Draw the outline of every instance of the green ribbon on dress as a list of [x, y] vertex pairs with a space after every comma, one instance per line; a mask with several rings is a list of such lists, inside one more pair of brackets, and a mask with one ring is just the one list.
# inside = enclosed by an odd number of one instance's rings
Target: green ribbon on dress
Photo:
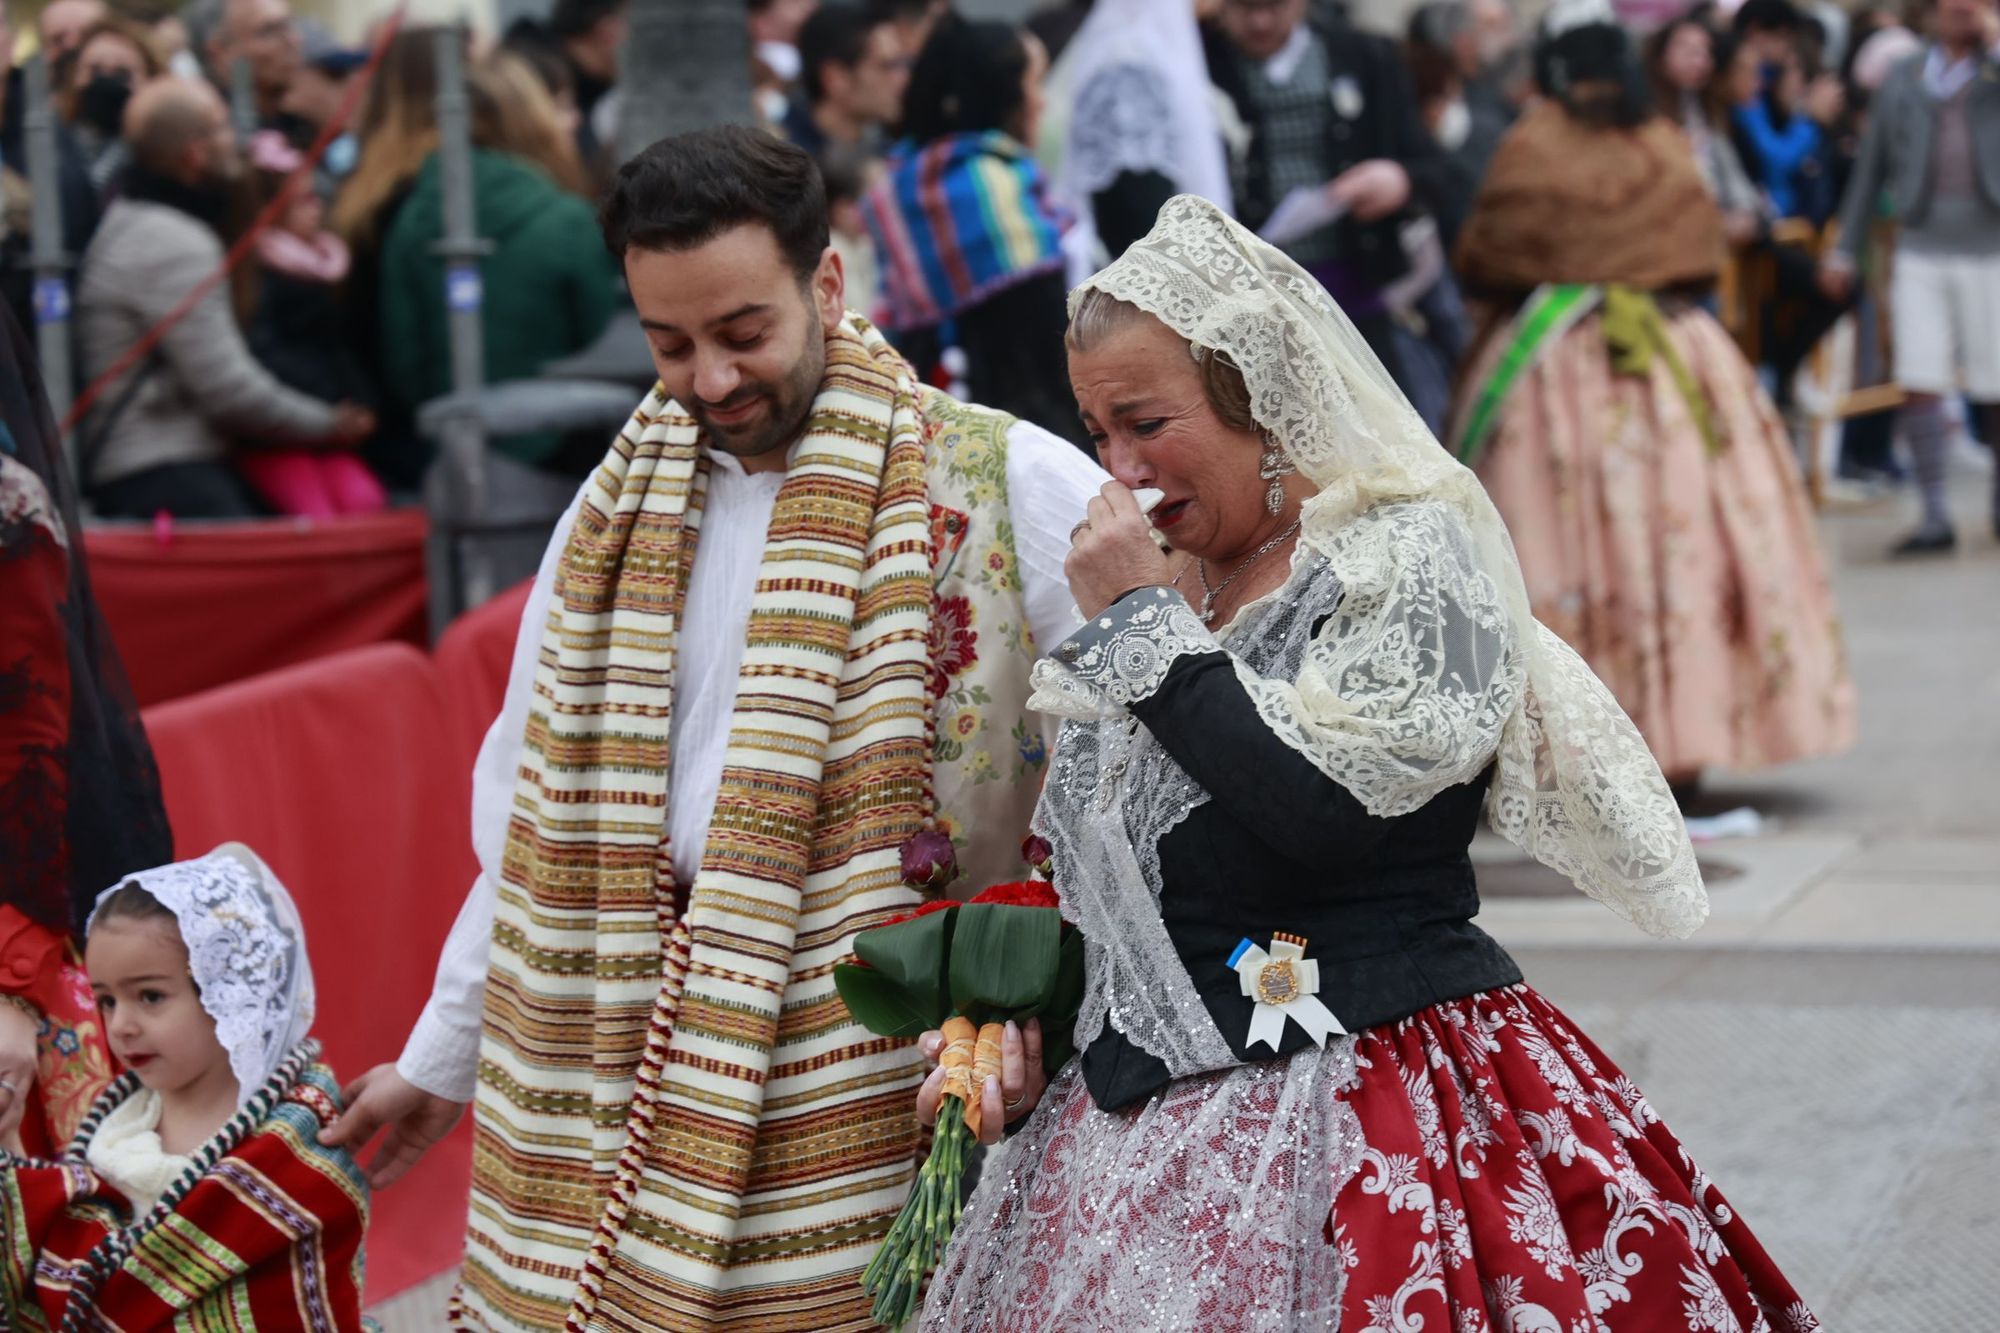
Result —
[[1719, 455], [1724, 449], [1704, 392], [1670, 340], [1667, 322], [1653, 296], [1648, 292], [1613, 284], [1603, 289], [1601, 328], [1610, 351], [1614, 373], [1649, 378], [1656, 355], [1664, 364], [1668, 375], [1683, 398], [1711, 456]]
[[1723, 448], [1704, 394], [1669, 339], [1666, 320], [1650, 292], [1618, 285], [1546, 284], [1531, 293], [1512, 323], [1508, 344], [1481, 387], [1454, 444], [1454, 454], [1469, 467], [1476, 464], [1509, 394], [1549, 347], [1596, 308], [1603, 310], [1602, 329], [1616, 374], [1649, 377], [1655, 355], [1662, 359], [1712, 455]]

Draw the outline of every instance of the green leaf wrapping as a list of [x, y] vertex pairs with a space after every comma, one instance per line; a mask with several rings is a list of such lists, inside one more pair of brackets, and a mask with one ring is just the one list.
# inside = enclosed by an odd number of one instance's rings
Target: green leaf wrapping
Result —
[[1051, 909], [972, 903], [948, 914], [959, 918], [949, 952], [948, 976], [952, 1010], [977, 1023], [1001, 1021], [1046, 1005], [1058, 978], [1061, 924], [1059, 914]]
[[907, 989], [888, 979], [885, 974], [872, 968], [845, 963], [834, 966], [834, 977], [839, 995], [855, 1021], [870, 1032], [880, 1036], [911, 1039], [940, 1026], [944, 1019], [918, 1006]]
[[[855, 937], [855, 958], [877, 972], [887, 986], [902, 990], [908, 1008], [929, 1017], [926, 1028], [939, 1027], [951, 1014], [946, 967], [952, 948], [954, 926], [963, 908], [932, 912], [890, 925], [863, 931]], [[855, 1018], [881, 1035], [917, 1035], [876, 1029], [857, 1010]], [[883, 986], [875, 986], [875, 995], [885, 994]]]

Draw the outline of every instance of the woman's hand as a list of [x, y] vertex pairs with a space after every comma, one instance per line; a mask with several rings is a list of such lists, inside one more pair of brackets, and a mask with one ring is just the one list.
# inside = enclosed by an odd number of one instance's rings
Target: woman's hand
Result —
[[1086, 520], [1072, 532], [1072, 548], [1064, 567], [1076, 604], [1086, 617], [1096, 616], [1120, 597], [1134, 589], [1165, 583], [1169, 578], [1169, 566], [1154, 537], [1150, 525], [1129, 489], [1112, 480], [1089, 502]]
[[0, 1001], [0, 1145], [12, 1151], [19, 1151], [19, 1134], [36, 1076], [38, 1024], [26, 1011], [10, 1001]]
[[[980, 1141], [990, 1146], [1001, 1141], [1004, 1127], [1032, 1113], [1046, 1087], [1041, 1030], [1037, 1019], [1030, 1019], [1024, 1027], [1008, 1021], [1002, 1039], [1002, 1075], [998, 1079], [989, 1077], [981, 1090], [982, 1104]], [[933, 1126], [942, 1100], [945, 1070], [937, 1064], [944, 1047], [943, 1035], [935, 1030], [924, 1033], [917, 1042], [931, 1070], [917, 1094], [917, 1113], [921, 1125]]]

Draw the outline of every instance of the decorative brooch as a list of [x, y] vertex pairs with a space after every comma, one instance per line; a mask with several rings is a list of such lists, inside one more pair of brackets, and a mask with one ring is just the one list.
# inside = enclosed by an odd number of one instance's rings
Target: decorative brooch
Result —
[[1287, 1017], [1298, 1023], [1320, 1047], [1329, 1035], [1346, 1033], [1335, 1015], [1317, 998], [1320, 982], [1318, 962], [1304, 958], [1306, 938], [1276, 932], [1268, 952], [1245, 937], [1229, 958], [1229, 966], [1238, 973], [1243, 995], [1256, 1001], [1250, 1026], [1247, 1046], [1263, 1042], [1277, 1052]]

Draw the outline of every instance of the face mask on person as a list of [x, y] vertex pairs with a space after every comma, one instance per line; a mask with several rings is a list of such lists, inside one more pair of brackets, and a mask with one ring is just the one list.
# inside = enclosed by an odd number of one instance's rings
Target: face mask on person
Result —
[[125, 109], [133, 93], [129, 76], [124, 74], [101, 74], [91, 78], [78, 93], [77, 116], [80, 121], [108, 138], [119, 135]]

